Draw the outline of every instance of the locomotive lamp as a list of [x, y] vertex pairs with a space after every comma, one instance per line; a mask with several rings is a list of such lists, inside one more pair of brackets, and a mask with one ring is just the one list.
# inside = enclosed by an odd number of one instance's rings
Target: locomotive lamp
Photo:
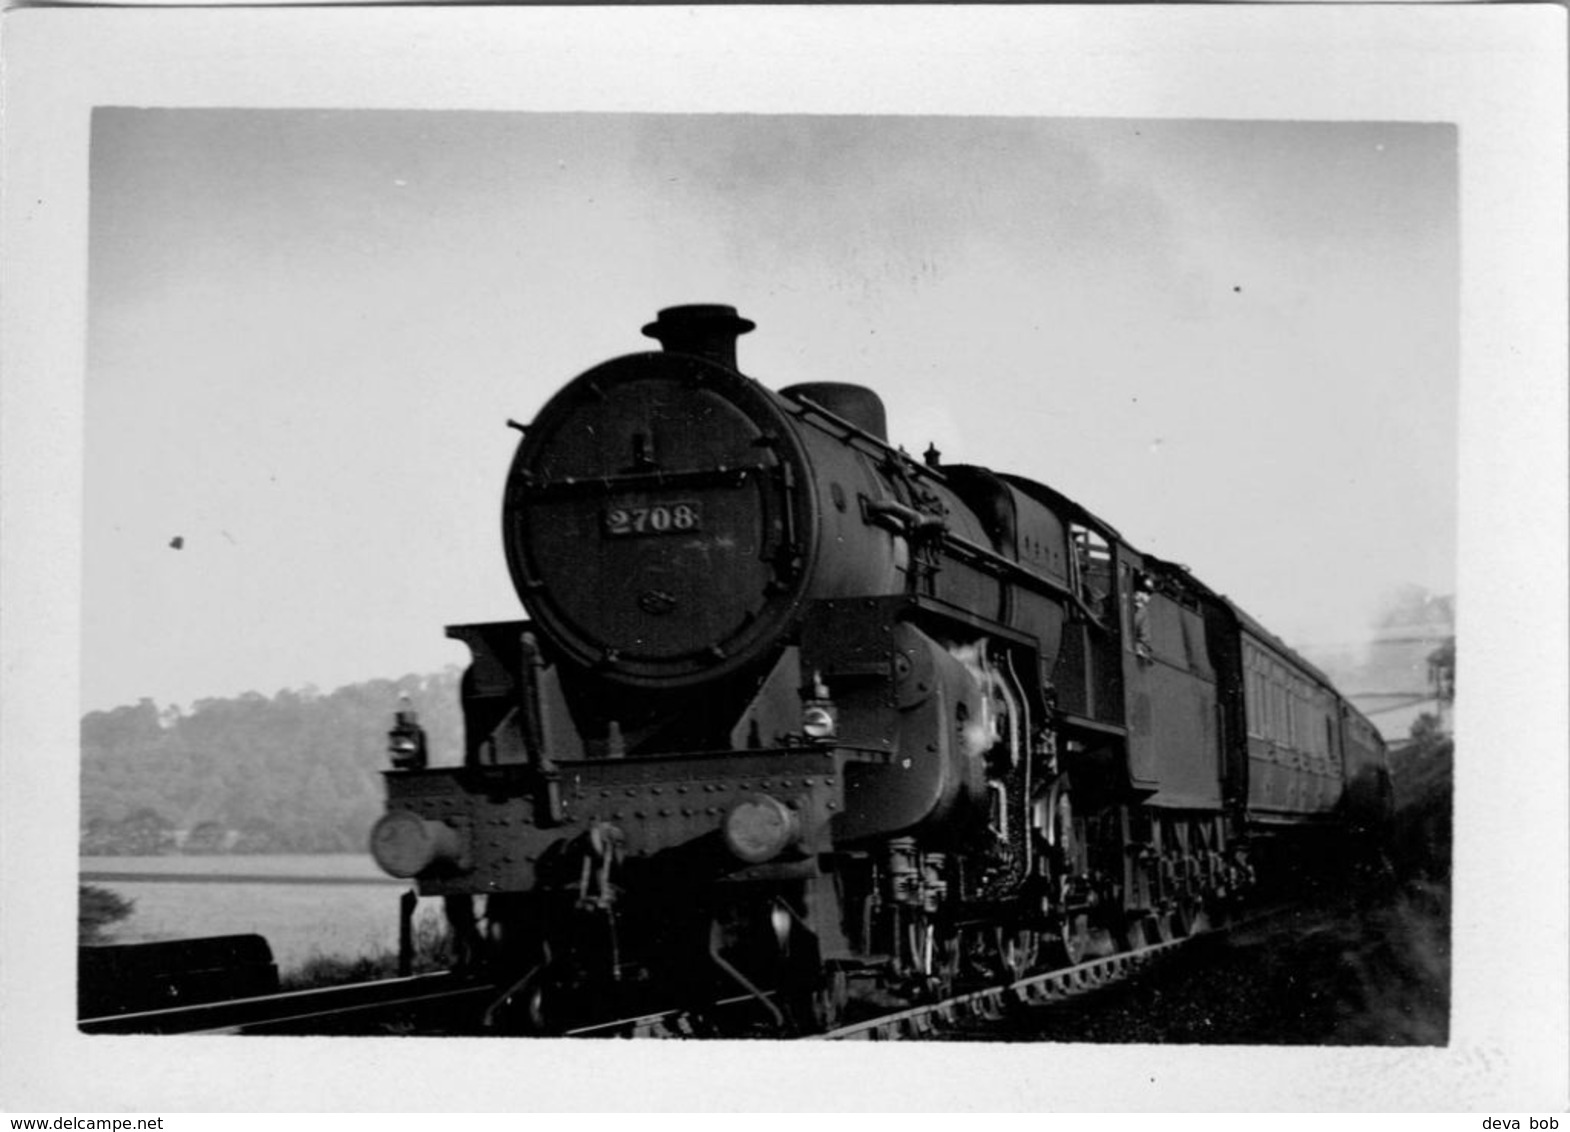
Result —
[[829, 696], [828, 690], [821, 678], [821, 674], [815, 672], [811, 697], [804, 702], [802, 717], [802, 732], [812, 742], [828, 742], [837, 736], [837, 708]]
[[388, 734], [389, 740], [388, 749], [393, 768], [403, 770], [423, 770], [427, 764], [427, 747], [426, 734], [418, 722], [418, 713], [410, 708], [408, 697], [402, 696], [400, 708], [395, 714], [395, 724]]

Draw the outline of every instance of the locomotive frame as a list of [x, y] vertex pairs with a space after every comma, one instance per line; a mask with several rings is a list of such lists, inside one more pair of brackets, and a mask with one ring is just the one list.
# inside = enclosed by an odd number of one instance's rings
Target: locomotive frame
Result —
[[1287, 842], [1293, 854], [1334, 854], [1379, 825], [1391, 805], [1388, 771], [1378, 734], [1316, 669], [1181, 566], [1140, 552], [1112, 526], [1046, 485], [979, 467], [915, 459], [887, 441], [881, 402], [862, 386], [820, 383], [771, 392], [736, 368], [735, 340], [753, 325], [727, 306], [670, 307], [643, 330], [665, 349], [609, 360], [573, 380], [525, 427], [503, 501], [507, 564], [530, 619], [449, 628], [473, 655], [463, 683], [464, 765], [430, 768], [416, 715], [402, 711], [392, 732], [387, 811], [371, 834], [382, 869], [444, 899], [463, 961], [501, 967], [510, 987], [487, 1015], [497, 1027], [550, 1033], [589, 1013], [675, 997], [697, 1011], [722, 992], [750, 994], [773, 1027], [809, 1032], [835, 1023], [856, 987], [907, 999], [943, 993], [975, 973], [1009, 973], [1184, 934], [1238, 901]]

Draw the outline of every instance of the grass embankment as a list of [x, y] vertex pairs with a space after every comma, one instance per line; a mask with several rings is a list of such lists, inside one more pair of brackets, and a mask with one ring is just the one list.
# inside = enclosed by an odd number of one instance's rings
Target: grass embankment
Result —
[[[1230, 945], [1223, 965], [1197, 975], [1196, 1010], [1174, 1012], [1173, 1029], [1163, 1040], [1303, 1044], [1443, 1046], [1448, 1042], [1451, 989], [1451, 885], [1453, 740], [1432, 733], [1419, 736], [1391, 756], [1396, 812], [1385, 846], [1387, 868], [1369, 871], [1344, 886], [1328, 890], [1306, 908], [1293, 927]], [[1228, 1003], [1228, 1010], [1206, 1012], [1205, 1004]]]
[[[314, 955], [296, 968], [280, 973], [280, 988], [285, 991], [304, 990], [394, 977], [399, 974], [397, 950], [388, 949], [377, 953], [356, 957]], [[448, 969], [455, 961], [446, 923], [433, 919], [419, 919], [414, 925], [411, 973], [416, 975]]]

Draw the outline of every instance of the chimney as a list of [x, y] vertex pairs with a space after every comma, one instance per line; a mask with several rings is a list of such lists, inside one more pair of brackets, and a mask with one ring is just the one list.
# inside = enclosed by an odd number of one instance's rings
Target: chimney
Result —
[[736, 356], [736, 339], [755, 328], [756, 323], [738, 316], [734, 307], [716, 304], [694, 304], [665, 308], [658, 313], [657, 319], [641, 328], [644, 335], [658, 340], [666, 351], [696, 355], [733, 369], [737, 369]]

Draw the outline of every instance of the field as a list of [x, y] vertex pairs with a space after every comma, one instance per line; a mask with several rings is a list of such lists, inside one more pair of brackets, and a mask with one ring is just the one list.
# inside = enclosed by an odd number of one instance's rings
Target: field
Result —
[[[356, 855], [288, 856], [194, 856], [81, 858], [81, 881], [105, 888], [136, 903], [132, 916], [110, 927], [108, 942], [129, 943], [190, 937], [254, 932], [267, 938], [284, 977], [317, 957], [350, 959], [397, 949], [398, 899], [404, 886], [382, 875], [368, 858]], [[440, 920], [440, 901], [425, 900], [416, 912], [417, 920]]]

